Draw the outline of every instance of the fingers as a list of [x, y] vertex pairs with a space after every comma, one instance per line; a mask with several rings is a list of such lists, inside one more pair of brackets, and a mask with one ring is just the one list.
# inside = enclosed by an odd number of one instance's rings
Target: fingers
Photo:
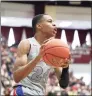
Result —
[[54, 61], [52, 62], [59, 65], [57, 66], [59, 66], [63, 68], [67, 68], [69, 66], [70, 60], [66, 59], [62, 59], [58, 60], [55, 58], [51, 59]]
[[65, 61], [65, 63], [70, 64], [71, 62], [71, 60], [66, 58]]
[[52, 37], [44, 41], [40, 48], [40, 51], [39, 53], [42, 57], [44, 54], [44, 49], [46, 45], [46, 43], [52, 39], [54, 39], [54, 37]]
[[67, 68], [69, 65], [71, 61], [70, 60], [70, 59], [65, 58], [67, 59], [62, 59], [60, 60], [60, 64], [62, 68]]
[[42, 45], [41, 44], [41, 49], [43, 49], [45, 47], [46, 43], [52, 39], [54, 39], [54, 37], [52, 37], [44, 41]]
[[67, 59], [61, 59], [60, 62], [62, 63], [69, 64], [71, 62], [70, 59], [69, 59], [65, 58]]
[[60, 67], [65, 68], [66, 68], [70, 65], [66, 64], [68, 65], [63, 65]]
[[53, 39], [55, 38], [53, 37], [52, 37], [48, 39], [43, 42], [43, 44], [44, 44]]

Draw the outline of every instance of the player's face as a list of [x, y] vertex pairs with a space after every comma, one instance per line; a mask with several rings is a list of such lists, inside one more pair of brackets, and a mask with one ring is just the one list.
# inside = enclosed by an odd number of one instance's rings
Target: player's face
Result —
[[41, 26], [40, 31], [48, 37], [55, 37], [57, 32], [57, 30], [56, 26], [53, 21], [52, 17], [48, 15], [44, 15], [42, 21], [41, 22]]

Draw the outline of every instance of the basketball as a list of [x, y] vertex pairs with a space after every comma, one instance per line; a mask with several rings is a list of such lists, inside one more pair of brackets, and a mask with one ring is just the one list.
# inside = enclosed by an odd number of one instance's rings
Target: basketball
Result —
[[63, 41], [59, 39], [53, 39], [49, 41], [48, 41], [45, 46], [43, 50], [44, 50], [44, 54], [43, 59], [45, 63], [55, 67], [61, 67], [61, 62], [65, 63], [64, 62], [64, 61], [67, 57], [68, 60], [70, 57], [70, 52], [68, 44], [67, 44]]

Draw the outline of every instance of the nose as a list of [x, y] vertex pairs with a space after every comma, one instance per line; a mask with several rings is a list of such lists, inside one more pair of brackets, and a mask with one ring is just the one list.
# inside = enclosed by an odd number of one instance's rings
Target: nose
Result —
[[53, 22], [52, 25], [55, 26], [56, 26], [55, 22]]

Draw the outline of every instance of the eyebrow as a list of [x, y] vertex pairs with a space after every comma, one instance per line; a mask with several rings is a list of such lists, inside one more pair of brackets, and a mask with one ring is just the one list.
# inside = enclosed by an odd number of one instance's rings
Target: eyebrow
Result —
[[52, 19], [47, 19], [53, 21], [55, 20]]
[[[54, 22], [54, 20], [52, 19], [47, 19], [46, 21], [52, 20], [50, 21]], [[45, 19], [41, 19], [39, 22], [43, 21]]]

